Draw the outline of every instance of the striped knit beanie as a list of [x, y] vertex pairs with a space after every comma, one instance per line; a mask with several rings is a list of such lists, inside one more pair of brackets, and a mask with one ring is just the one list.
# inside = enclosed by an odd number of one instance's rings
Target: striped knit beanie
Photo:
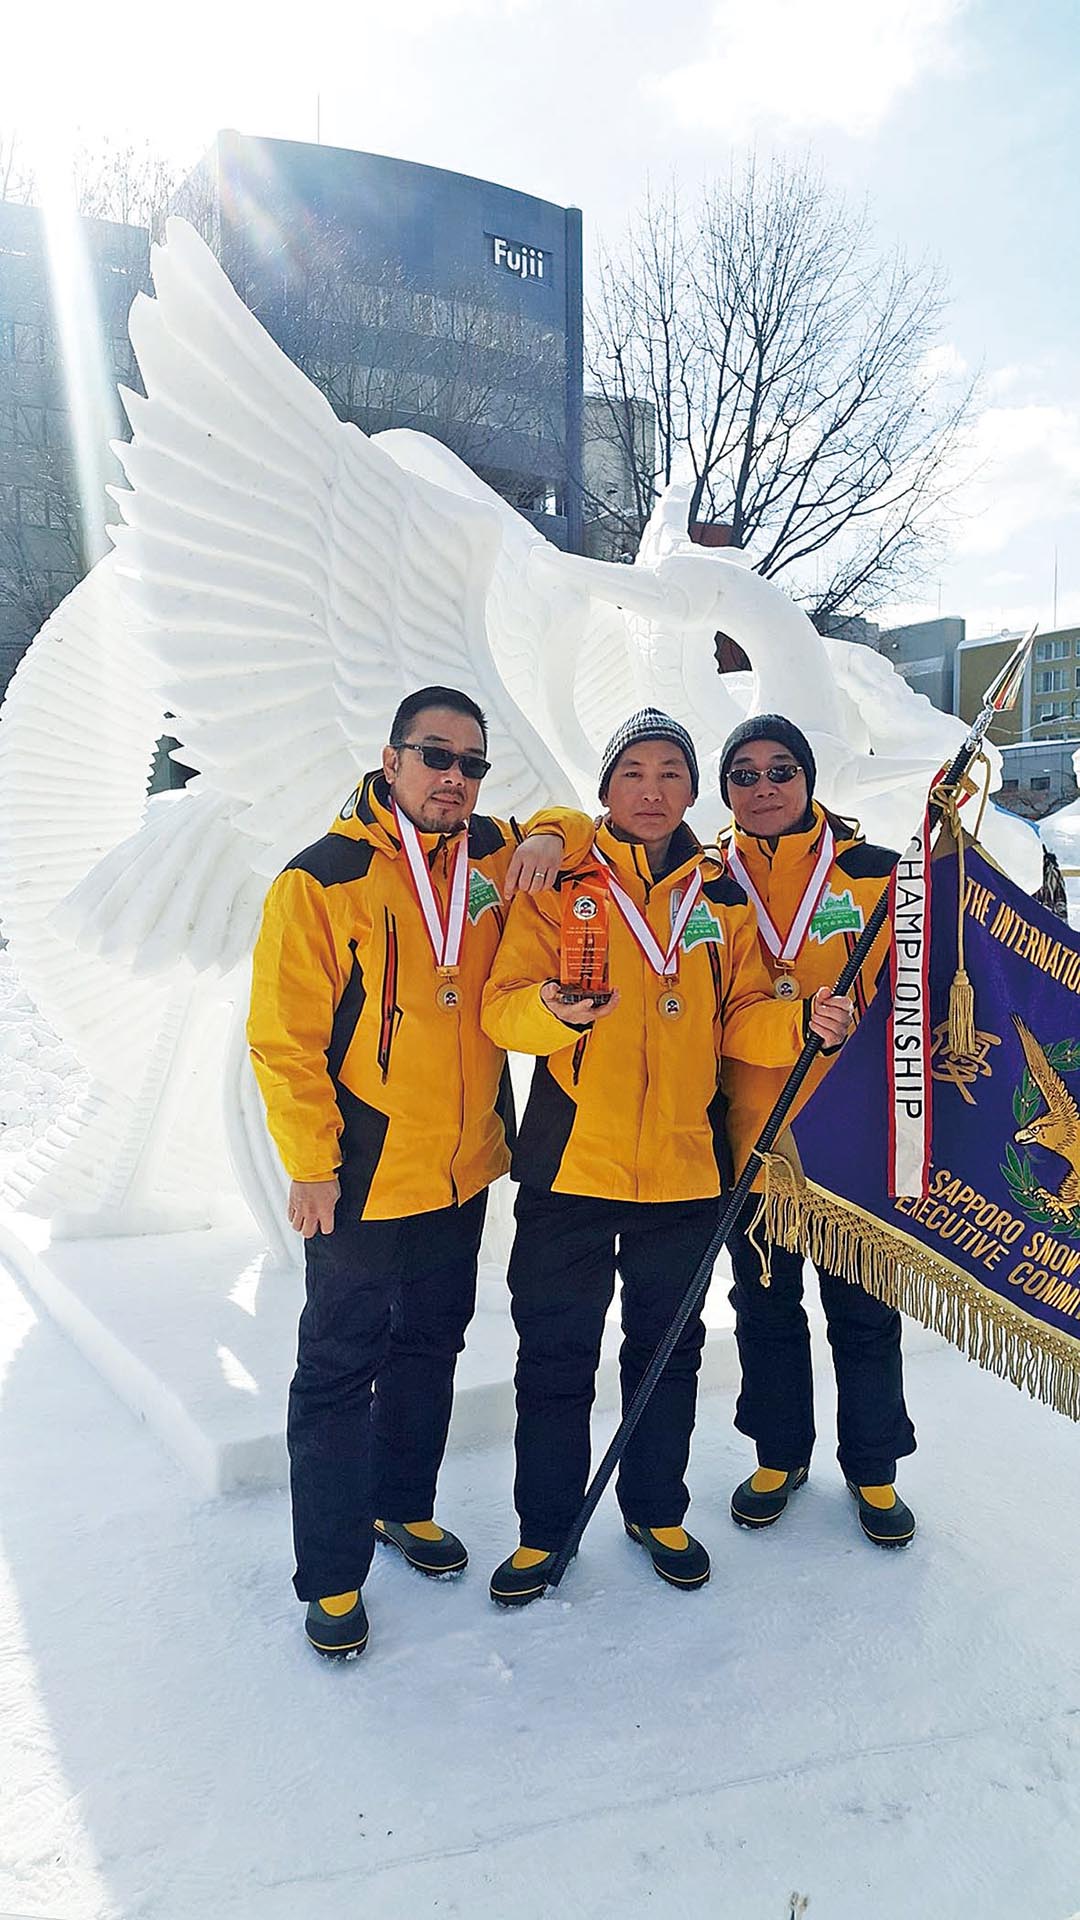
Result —
[[646, 740], [668, 740], [679, 748], [686, 759], [691, 779], [693, 800], [697, 800], [699, 788], [699, 771], [695, 748], [688, 732], [670, 716], [657, 709], [649, 707], [638, 711], [627, 719], [614, 733], [604, 750], [599, 779], [599, 799], [606, 802], [608, 784], [615, 766], [622, 753], [633, 745]]

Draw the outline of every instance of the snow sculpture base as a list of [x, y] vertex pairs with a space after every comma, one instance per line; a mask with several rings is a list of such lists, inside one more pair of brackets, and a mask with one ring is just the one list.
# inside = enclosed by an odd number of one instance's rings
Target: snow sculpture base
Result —
[[[52, 1241], [46, 1221], [0, 1209], [0, 1258], [31, 1291], [105, 1381], [209, 1495], [283, 1487], [287, 1480], [284, 1417], [304, 1284], [298, 1270], [272, 1266], [253, 1229], [213, 1229], [199, 1232]], [[511, 1438], [513, 1419], [514, 1336], [501, 1267], [482, 1267], [477, 1310], [459, 1366], [450, 1446], [459, 1449]], [[727, 1296], [730, 1284], [727, 1256], [721, 1256], [705, 1310], [709, 1330], [701, 1381], [702, 1391], [721, 1389], [733, 1398], [738, 1382], [738, 1363]], [[618, 1400], [616, 1304], [606, 1330], [596, 1403], [599, 1411], [611, 1415]], [[909, 1352], [943, 1343], [909, 1321], [904, 1344]], [[815, 1346], [823, 1342], [822, 1327], [814, 1324]]]

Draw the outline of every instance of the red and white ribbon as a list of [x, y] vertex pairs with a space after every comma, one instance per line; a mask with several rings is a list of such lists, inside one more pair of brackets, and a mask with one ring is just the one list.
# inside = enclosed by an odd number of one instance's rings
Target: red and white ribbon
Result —
[[465, 924], [468, 888], [468, 831], [463, 829], [456, 840], [451, 871], [447, 911], [444, 918], [417, 830], [411, 821], [392, 802], [394, 818], [416, 897], [423, 916], [437, 969], [452, 969], [458, 966]]
[[745, 866], [733, 841], [728, 850], [728, 865], [754, 906], [761, 938], [775, 960], [782, 966], [790, 966], [795, 962], [804, 943], [811, 921], [827, 885], [835, 854], [835, 844], [831, 828], [825, 823], [820, 850], [806, 888], [786, 936], [782, 936]]
[[667, 950], [662, 949], [652, 929], [636, 904], [617, 879], [609, 861], [600, 848], [594, 844], [594, 853], [608, 873], [611, 894], [629, 930], [655, 972], [661, 977], [669, 977], [678, 973], [678, 950], [683, 933], [703, 886], [700, 867], [695, 869], [673, 919], [671, 935]]

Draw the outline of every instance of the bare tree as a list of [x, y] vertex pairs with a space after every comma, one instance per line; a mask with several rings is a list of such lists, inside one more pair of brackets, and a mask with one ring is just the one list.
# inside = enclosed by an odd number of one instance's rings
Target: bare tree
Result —
[[153, 239], [160, 237], [166, 215], [184, 178], [184, 170], [178, 169], [147, 143], [137, 145], [131, 141], [115, 145], [106, 135], [97, 146], [85, 146], [76, 153], [74, 164], [74, 187], [77, 210], [84, 215], [148, 229]]
[[[776, 162], [764, 173], [753, 160], [687, 208], [676, 187], [646, 199], [619, 254], [603, 253], [589, 319], [589, 371], [604, 404], [605, 428], [632, 478], [625, 509], [627, 538], [639, 535], [659, 487], [676, 477], [693, 481], [692, 519], [728, 523], [734, 545], [750, 546], [767, 577], [790, 570], [790, 584], [817, 618], [855, 607], [868, 611], [925, 562], [956, 484], [957, 452], [972, 407], [972, 388], [956, 392], [935, 363], [945, 294], [936, 270], [875, 249], [867, 220], [828, 191], [810, 166]], [[656, 410], [655, 458], [643, 466], [633, 422], [641, 400]]]
[[23, 156], [20, 137], [16, 131], [5, 133], [0, 130], [0, 201], [28, 204], [34, 200], [35, 182], [32, 168]]

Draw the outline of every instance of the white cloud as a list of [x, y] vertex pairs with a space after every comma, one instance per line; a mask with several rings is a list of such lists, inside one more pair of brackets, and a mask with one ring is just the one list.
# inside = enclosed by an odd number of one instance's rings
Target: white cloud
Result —
[[974, 473], [955, 503], [961, 517], [952, 549], [956, 557], [989, 555], [1004, 551], [1026, 528], [1080, 511], [1080, 409], [1059, 405], [1031, 404], [1022, 406], [985, 408], [976, 421], [969, 458]]
[[646, 83], [682, 124], [745, 139], [761, 123], [776, 123], [790, 130], [832, 126], [854, 136], [871, 134], [886, 119], [898, 98], [926, 72], [950, 67], [957, 59], [951, 29], [969, 0], [814, 0], [759, 0], [750, 8], [741, 0], [715, 0], [703, 56]]
[[922, 357], [921, 370], [926, 377], [933, 380], [952, 380], [961, 378], [969, 372], [969, 365], [959, 348], [953, 342], [942, 342], [929, 349]]

